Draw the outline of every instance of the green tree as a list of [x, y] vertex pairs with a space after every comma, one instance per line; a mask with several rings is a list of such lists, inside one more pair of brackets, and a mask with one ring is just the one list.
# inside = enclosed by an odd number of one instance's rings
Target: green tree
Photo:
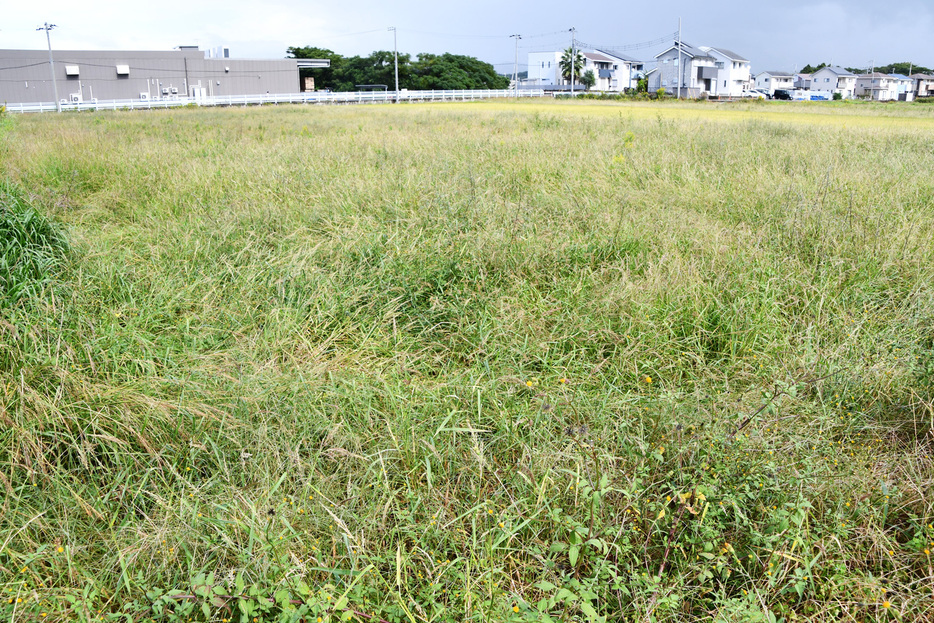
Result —
[[335, 89], [337, 75], [340, 71], [345, 58], [329, 49], [310, 46], [287, 48], [288, 58], [307, 59], [330, 59], [330, 67], [314, 69], [300, 69], [300, 77], [314, 76], [316, 90], [325, 89]]
[[646, 75], [642, 75], [637, 82], [636, 93], [648, 93], [648, 78]]
[[[392, 51], [375, 51], [365, 57], [355, 56], [346, 58], [342, 63], [340, 71], [336, 73], [336, 90], [343, 91], [353, 91], [358, 90], [357, 85], [372, 85], [377, 84], [386, 85], [388, 91], [393, 91], [395, 87], [395, 70], [394, 55]], [[408, 88], [411, 72], [411, 58], [409, 54], [398, 53], [399, 81], [400, 88]]]
[[422, 53], [412, 65], [408, 88], [424, 90], [439, 89], [508, 89], [510, 78], [497, 74], [493, 66], [474, 57], [447, 53], [439, 55]]
[[905, 75], [918, 74], [916, 73], [929, 74], [933, 71], [930, 68], [909, 62], [897, 62], [877, 67], [875, 70], [882, 73], [893, 74], [893, 73]]
[[592, 70], [588, 70], [583, 75], [580, 80], [581, 84], [585, 86], [588, 89], [592, 88], [596, 82], [596, 78]]
[[804, 74], [813, 74], [829, 65], [826, 63], [821, 63], [816, 66], [812, 66], [808, 64], [798, 72]]
[[559, 67], [561, 71], [562, 77], [570, 82], [572, 70], [572, 54], [574, 54], [573, 71], [576, 83], [580, 77], [584, 64], [584, 58], [582, 54], [579, 50], [572, 52], [571, 47], [563, 51], [562, 57], [559, 62]]

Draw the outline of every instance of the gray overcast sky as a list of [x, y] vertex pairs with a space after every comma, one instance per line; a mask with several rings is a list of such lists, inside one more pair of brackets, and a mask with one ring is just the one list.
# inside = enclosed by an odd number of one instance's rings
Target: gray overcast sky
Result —
[[[393, 40], [387, 26], [397, 25], [400, 52], [466, 53], [495, 64], [502, 73], [511, 73], [515, 50], [510, 34], [524, 34], [520, 49], [520, 70], [524, 69], [526, 52], [565, 48], [570, 43], [569, 27], [576, 27], [578, 39], [591, 44], [622, 46], [668, 37], [677, 30], [678, 17], [683, 19], [683, 39], [691, 44], [724, 47], [750, 58], [754, 72], [770, 69], [791, 70], [809, 63], [831, 62], [852, 68], [906, 60], [934, 67], [934, 0], [903, 0], [891, 5], [874, 0], [787, 0], [769, 6], [735, 0], [644, 2], [598, 2], [581, 5], [551, 0], [445, 2], [360, 0], [313, 3], [299, 0], [163, 0], [141, 3], [110, 0], [44, 0], [37, 6], [28, 1], [4, 0], [0, 24], [0, 49], [38, 49], [46, 46], [44, 33], [34, 30], [46, 20], [58, 26], [52, 33], [53, 49], [166, 50], [178, 45], [198, 45], [203, 49], [226, 44], [237, 58], [277, 58], [285, 56], [287, 46], [324, 46], [344, 55], [365, 54], [378, 49], [392, 49]], [[650, 59], [665, 46], [657, 45], [625, 53], [639, 59]]]

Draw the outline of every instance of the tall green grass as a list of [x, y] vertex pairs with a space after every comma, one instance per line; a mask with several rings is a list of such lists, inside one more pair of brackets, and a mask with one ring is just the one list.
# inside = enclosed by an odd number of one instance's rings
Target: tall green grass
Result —
[[931, 607], [931, 447], [934, 332], [931, 114], [891, 108], [574, 104], [336, 108], [303, 107], [22, 117], [3, 139], [3, 173], [21, 208], [64, 224], [70, 251], [55, 237], [56, 263], [2, 311], [0, 364], [0, 486], [7, 488], [0, 517], [0, 611], [12, 618], [210, 620], [362, 620], [415, 621], [920, 619]]
[[24, 296], [38, 296], [41, 288], [47, 284], [55, 268], [59, 265], [67, 250], [67, 242], [64, 236], [49, 220], [23, 200], [19, 190], [7, 183], [0, 182], [0, 306], [15, 305]]

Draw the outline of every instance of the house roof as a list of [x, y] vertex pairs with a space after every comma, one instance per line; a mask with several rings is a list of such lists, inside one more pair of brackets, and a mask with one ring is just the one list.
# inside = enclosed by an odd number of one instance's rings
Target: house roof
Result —
[[828, 70], [840, 76], [856, 76], [853, 73], [839, 66], [828, 66], [814, 72], [815, 74], [821, 71]]
[[909, 80], [911, 79], [907, 76], [902, 74], [893, 73], [889, 75], [899, 80]]
[[[708, 53], [685, 42], [681, 40], [681, 53], [690, 58], [711, 58]], [[674, 44], [655, 56], [655, 58], [658, 58], [673, 50], [678, 51], [678, 44], [676, 41]]]
[[629, 63], [641, 63], [642, 61], [614, 52], [600, 49], [596, 51], [616, 59]]
[[727, 57], [734, 61], [749, 62], [749, 60], [736, 53], [724, 48], [716, 47], [707, 47], [707, 50], [714, 50]]
[[767, 74], [773, 77], [792, 78], [796, 75], [789, 72], [782, 71], [768, 70], [761, 72], [756, 76], [760, 75]]
[[590, 52], [584, 52], [583, 55], [586, 58], [596, 62], [608, 62], [612, 63], [613, 59], [609, 57], [602, 54]]
[[910, 76], [908, 76], [912, 79], [919, 80], [917, 79], [926, 80], [934, 80], [934, 75], [922, 74], [918, 73], [920, 74], [914, 74]]

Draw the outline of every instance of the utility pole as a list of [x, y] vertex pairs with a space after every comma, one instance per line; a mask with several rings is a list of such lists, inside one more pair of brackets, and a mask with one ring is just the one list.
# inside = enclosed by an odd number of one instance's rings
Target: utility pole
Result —
[[36, 29], [37, 31], [42, 30], [46, 31], [49, 54], [50, 70], [56, 107], [58, 113], [62, 112], [61, 104], [58, 95], [54, 67], [49, 31], [57, 26], [46, 22], [43, 26]]
[[683, 80], [682, 50], [682, 24], [681, 19], [679, 16], [678, 37], [678, 76], [677, 97], [680, 101], [681, 95], [681, 87]]
[[395, 83], [395, 100], [398, 104], [399, 98], [398, 64], [397, 41], [397, 35], [396, 28], [395, 26], [387, 28], [394, 33], [394, 61]]
[[571, 69], [570, 74], [570, 93], [573, 98], [574, 95], [574, 85], [575, 71], [576, 57], [575, 44], [576, 46], [575, 37], [576, 30], [573, 26], [570, 30], [572, 35], [571, 48], [571, 52], [570, 65]]
[[[870, 61], [869, 82], [869, 92], [870, 98], [869, 96], [870, 102], [873, 98], [873, 85], [874, 79], [873, 81], [874, 65], [874, 59]], [[881, 83], [880, 86], [881, 88]]]
[[515, 54], [514, 77], [514, 85], [516, 97], [518, 97], [518, 43], [521, 38], [521, 34], [514, 34], [509, 37], [515, 39]]

